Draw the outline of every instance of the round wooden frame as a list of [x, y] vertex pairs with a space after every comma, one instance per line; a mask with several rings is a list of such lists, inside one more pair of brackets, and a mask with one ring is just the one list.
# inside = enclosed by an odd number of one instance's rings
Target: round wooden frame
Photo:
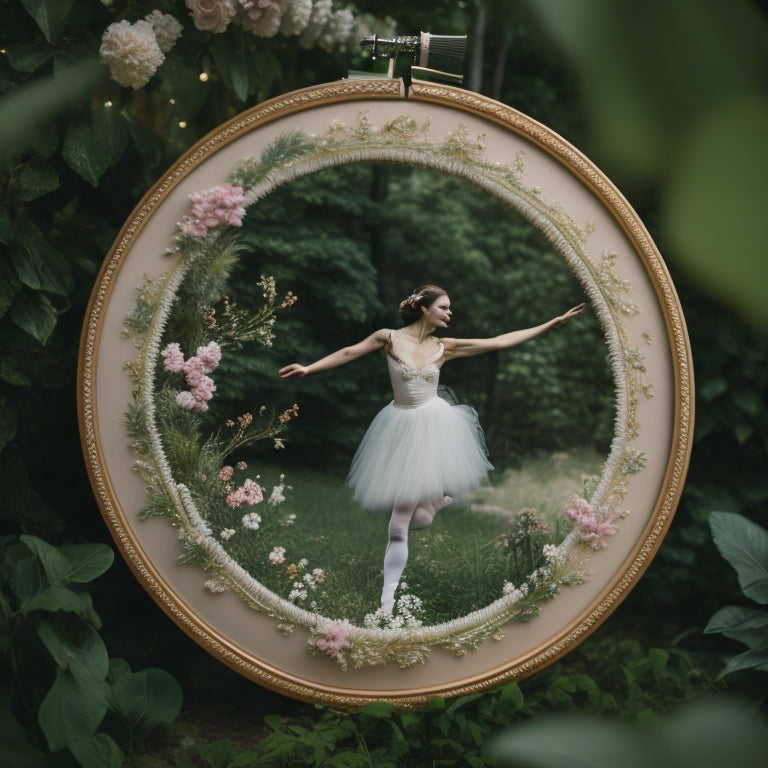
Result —
[[[511, 108], [477, 94], [452, 87], [413, 82], [406, 97], [400, 80], [344, 80], [288, 94], [246, 111], [199, 142], [145, 195], [118, 235], [96, 282], [84, 325], [80, 357], [78, 403], [83, 448], [95, 495], [117, 546], [143, 587], [182, 629], [213, 655], [253, 681], [292, 697], [354, 710], [375, 699], [416, 707], [435, 695], [450, 696], [479, 691], [534, 673], [575, 647], [615, 609], [647, 568], [671, 522], [687, 470], [693, 429], [693, 384], [690, 351], [682, 312], [664, 262], [640, 220], [618, 191], [592, 163], [555, 133]], [[565, 214], [552, 239], [569, 230], [585, 254], [610, 254], [612, 275], [597, 263], [589, 280], [630, 286], [629, 309], [620, 324], [620, 354], [642, 347], [643, 382], [633, 388], [617, 387], [617, 397], [642, 429], [626, 441], [643, 460], [642, 473], [635, 479], [629, 470], [622, 502], [629, 513], [609, 546], [589, 556], [590, 579], [547, 604], [536, 621], [502, 628], [475, 653], [452, 654], [440, 648], [425, 663], [400, 670], [392, 665], [343, 670], [326, 657], [308, 654], [302, 628], [287, 637], [277, 634], [271, 619], [251, 610], [235, 594], [212, 595], [203, 589], [199, 568], [177, 565], [178, 537], [166, 520], [138, 520], [145, 486], [134, 468], [122, 417], [132, 389], [124, 368], [133, 351], [123, 332], [124, 319], [135, 301], [136, 285], [144, 274], [156, 275], [169, 267], [162, 257], [185, 210], [189, 194], [221, 183], [235, 162], [258, 151], [283, 132], [298, 129], [320, 133], [331, 125], [353, 125], [361, 117], [378, 132], [404, 114], [434, 134], [447, 172], [462, 175], [461, 165], [468, 151], [489, 175], [523, 155], [527, 214], [535, 223]], [[421, 163], [418, 154], [400, 146], [395, 150], [380, 142], [369, 157]], [[354, 161], [355, 152], [327, 160], [329, 164]], [[625, 362], [618, 364], [619, 376], [635, 374]], [[604, 302], [607, 314], [612, 313], [610, 295]], [[457, 140], [456, 133], [480, 139]], [[543, 220], [536, 200], [544, 201]]]

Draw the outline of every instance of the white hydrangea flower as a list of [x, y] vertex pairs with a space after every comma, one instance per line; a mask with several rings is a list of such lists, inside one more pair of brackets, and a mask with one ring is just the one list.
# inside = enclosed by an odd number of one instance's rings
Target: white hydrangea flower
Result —
[[308, 23], [299, 36], [299, 44], [302, 48], [311, 49], [315, 45], [318, 38], [329, 18], [332, 11], [332, 0], [314, 0], [311, 16]]
[[317, 40], [317, 45], [327, 52], [331, 52], [340, 44], [346, 42], [350, 35], [354, 26], [354, 17], [352, 11], [348, 8], [344, 8], [332, 12], [326, 24], [323, 28]]
[[288, 6], [281, 20], [280, 33], [286, 37], [299, 35], [308, 25], [312, 12], [313, 4], [312, 0], [289, 0]]
[[125, 20], [109, 25], [103, 34], [99, 52], [101, 61], [109, 67], [111, 78], [123, 86], [138, 89], [143, 87], [155, 73], [165, 59], [151, 25], [142, 19], [132, 24]]
[[358, 45], [364, 39], [373, 37], [374, 35], [384, 39], [392, 38], [396, 36], [396, 22], [391, 16], [385, 16], [382, 20], [369, 13], [364, 13], [355, 17], [354, 24], [346, 43], [353, 47]]
[[172, 14], [165, 14], [156, 9], [144, 17], [145, 21], [150, 24], [155, 34], [159, 46], [162, 52], [166, 53], [171, 50], [182, 33], [183, 26]]

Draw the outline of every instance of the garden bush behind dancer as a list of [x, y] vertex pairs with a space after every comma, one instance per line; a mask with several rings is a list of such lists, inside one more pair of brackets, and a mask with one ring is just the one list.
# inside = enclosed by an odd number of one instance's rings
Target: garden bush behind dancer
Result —
[[404, 325], [400, 330], [380, 329], [357, 344], [340, 349], [306, 366], [294, 363], [279, 369], [280, 377], [303, 376], [343, 365], [376, 350], [384, 349], [394, 398], [373, 420], [353, 459], [347, 481], [356, 501], [366, 509], [391, 511], [385, 556], [381, 609], [387, 615], [394, 609], [395, 592], [407, 562], [409, 530], [428, 527], [438, 512], [457, 498], [466, 498], [485, 481], [492, 466], [487, 457], [483, 435], [474, 410], [467, 405], [452, 405], [438, 395], [439, 372], [446, 361], [512, 347], [531, 339], [579, 314], [586, 305], [580, 304], [541, 325], [484, 339], [438, 338], [434, 332], [448, 327], [452, 315], [448, 293], [436, 285], [423, 285], [400, 303], [399, 313]]

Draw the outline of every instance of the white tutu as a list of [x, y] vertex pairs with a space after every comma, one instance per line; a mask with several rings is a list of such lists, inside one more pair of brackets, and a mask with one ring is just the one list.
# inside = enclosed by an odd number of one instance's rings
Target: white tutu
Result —
[[488, 460], [484, 442], [475, 411], [467, 405], [451, 405], [437, 395], [439, 368], [434, 364], [420, 370], [409, 367], [387, 355], [387, 359], [395, 399], [377, 414], [366, 433], [354, 457], [346, 483], [353, 491], [355, 500], [363, 507], [374, 510], [391, 510], [394, 506], [437, 501], [447, 494], [455, 498], [465, 497], [486, 481], [488, 471], [493, 468]]

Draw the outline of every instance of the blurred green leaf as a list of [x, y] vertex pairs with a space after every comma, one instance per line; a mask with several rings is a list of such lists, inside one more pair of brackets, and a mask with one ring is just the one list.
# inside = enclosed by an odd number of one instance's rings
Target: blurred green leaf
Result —
[[23, 284], [34, 290], [40, 290], [66, 296], [72, 289], [74, 280], [69, 265], [63, 255], [53, 247], [39, 228], [28, 219], [24, 219], [17, 228], [16, 237], [10, 248], [11, 257], [19, 278]]
[[60, 669], [71, 674], [77, 682], [83, 685], [103, 682], [106, 677], [109, 665], [107, 650], [102, 639], [96, 630], [84, 622], [78, 620], [77, 632], [64, 632], [47, 621], [43, 620], [38, 623], [38, 635]]
[[8, 312], [10, 318], [16, 326], [23, 330], [42, 344], [46, 343], [57, 322], [57, 314], [51, 302], [44, 294], [36, 292], [24, 291], [16, 296]]
[[104, 733], [98, 733], [87, 739], [73, 740], [67, 746], [78, 762], [81, 768], [121, 768], [125, 763], [125, 755], [110, 736]]
[[762, 604], [768, 603], [768, 531], [742, 516], [734, 513], [724, 512], [713, 512], [710, 516], [710, 526], [712, 530], [713, 539], [721, 554], [736, 570], [740, 585], [746, 596]]
[[62, 154], [68, 165], [86, 181], [94, 187], [98, 186], [99, 180], [109, 165], [110, 159], [108, 151], [101, 143], [90, 125], [83, 123], [70, 125], [65, 138]]
[[33, 157], [28, 163], [15, 167], [13, 174], [13, 194], [20, 200], [26, 202], [39, 198], [59, 187], [59, 178], [54, 168], [50, 165]]
[[117, 108], [104, 106], [91, 113], [91, 125], [96, 139], [101, 147], [106, 149], [109, 166], [117, 163], [122, 156], [129, 140], [130, 132], [127, 121], [121, 112]]
[[672, 165], [665, 201], [664, 216], [665, 227], [676, 250], [676, 256], [692, 276], [714, 294], [763, 327], [768, 327], [768, 305], [765, 300], [764, 286], [768, 284], [768, 265], [763, 246], [768, 240], [768, 218], [764, 215], [768, 205], [768, 157], [764, 145], [768, 129], [768, 98], [755, 94], [721, 104], [692, 128], [691, 133]]
[[742, 642], [752, 648], [756, 648], [761, 644], [768, 643], [768, 612], [753, 608], [738, 606], [728, 606], [721, 609], [714, 614], [704, 629], [704, 633], [711, 634], [722, 634], [729, 638]]
[[41, 703], [38, 713], [38, 721], [52, 752], [62, 749], [70, 744], [86, 740], [93, 736], [107, 710], [105, 685], [94, 682], [82, 683], [58, 668], [54, 682]]
[[130, 731], [131, 738], [141, 745], [147, 734], [159, 724], [172, 722], [177, 716], [182, 706], [183, 694], [180, 686], [173, 676], [161, 669], [150, 668], [134, 673], [122, 674], [115, 682], [110, 692], [110, 705], [119, 715], [121, 720]]
[[20, 0], [21, 3], [36, 22], [49, 42], [59, 37], [63, 29], [66, 18], [73, 4], [73, 0]]
[[16, 436], [17, 422], [16, 415], [13, 411], [4, 395], [0, 392], [0, 413], [4, 414], [0, 422], [0, 451]]
[[35, 70], [53, 56], [57, 52], [54, 47], [42, 42], [35, 42], [33, 43], [20, 44], [9, 47], [6, 54], [10, 64], [15, 70], [26, 72], [31, 72]]

